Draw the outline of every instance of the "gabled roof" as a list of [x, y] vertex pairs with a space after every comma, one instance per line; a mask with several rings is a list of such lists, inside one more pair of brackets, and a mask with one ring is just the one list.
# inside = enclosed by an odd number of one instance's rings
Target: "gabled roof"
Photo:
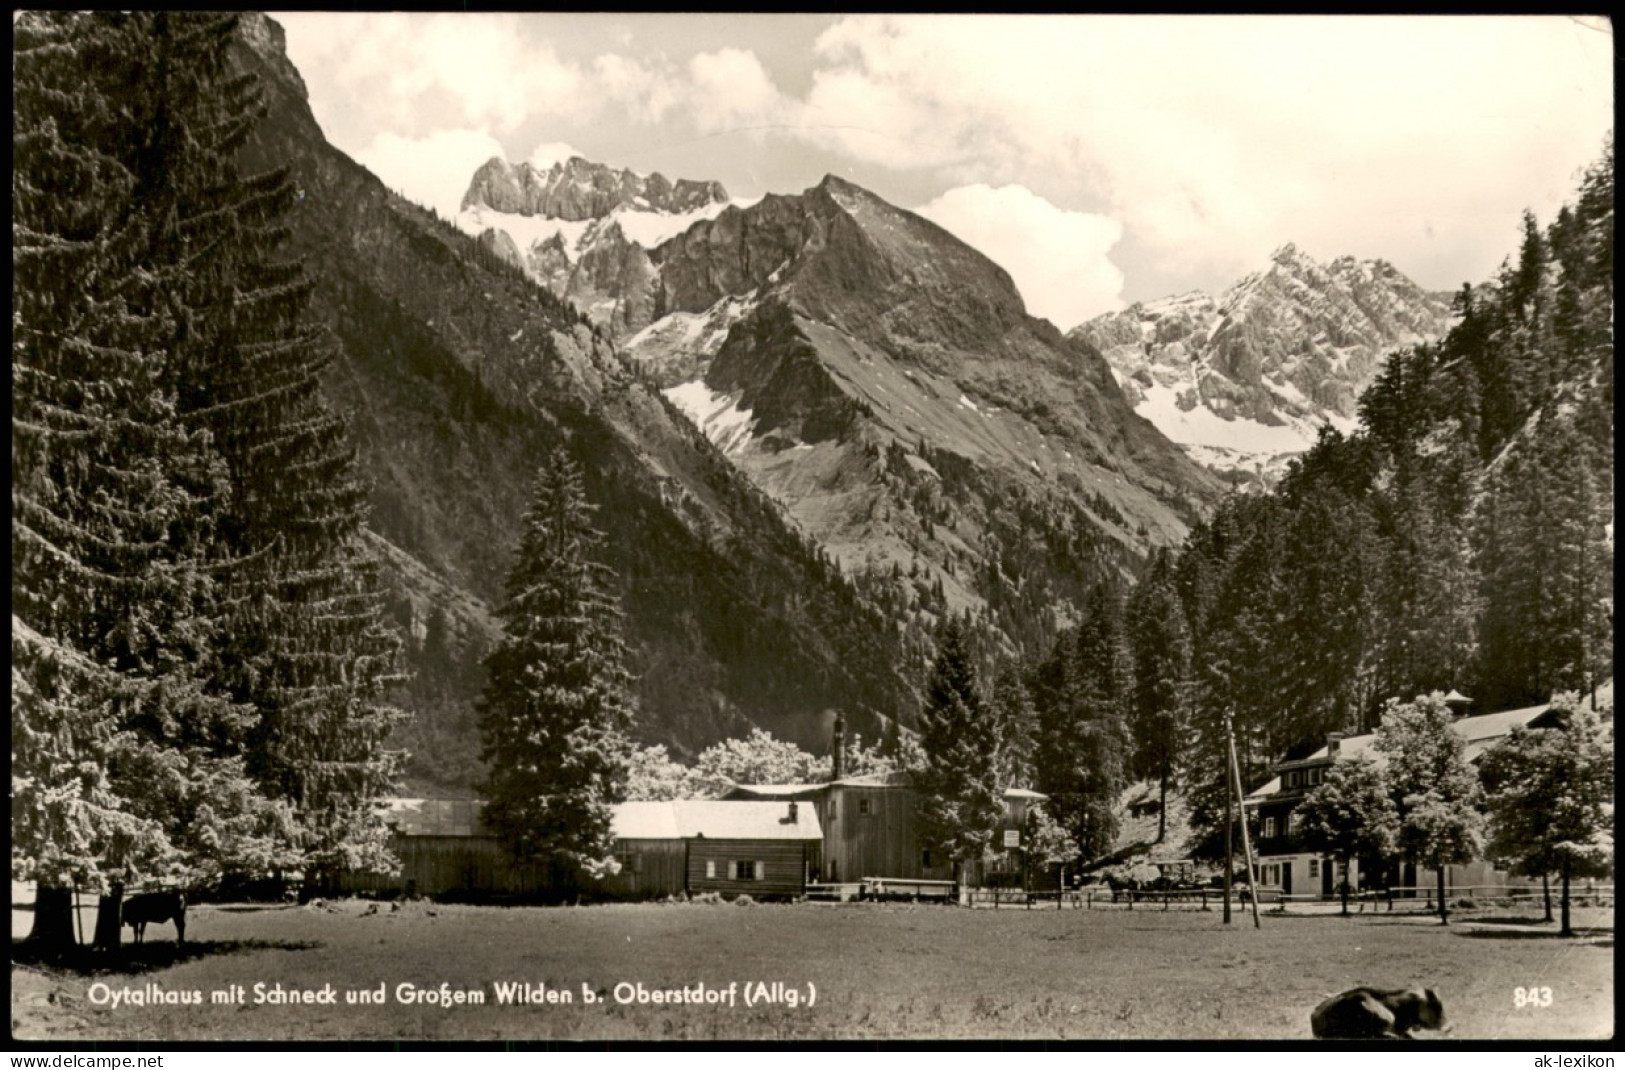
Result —
[[[909, 773], [902, 771], [856, 775], [820, 783], [790, 784], [736, 784], [725, 796], [730, 799], [809, 799], [832, 787], [877, 788], [895, 788], [904, 789], [912, 787], [912, 780]], [[1043, 799], [1048, 797], [1030, 789], [1012, 787], [1005, 790], [1002, 796], [1007, 799]]]
[[821, 783], [813, 784], [737, 784], [726, 794], [729, 799], [746, 798], [806, 799], [811, 797], [826, 788], [829, 784]]
[[424, 836], [469, 836], [485, 833], [479, 818], [484, 804], [481, 800], [439, 800], [415, 798], [392, 798], [383, 800], [385, 823], [403, 835]]
[[789, 802], [732, 800], [674, 800], [661, 802], [629, 802], [614, 806], [611, 825], [614, 836], [623, 839], [689, 839], [818, 840], [823, 837], [815, 806], [797, 806], [795, 821], [789, 819]]
[[[1537, 721], [1552, 708], [1548, 704], [1454, 719], [1450, 727], [1465, 739], [1465, 759], [1472, 764], [1486, 751], [1508, 736], [1515, 727], [1532, 725], [1541, 728]], [[1343, 738], [1340, 742], [1338, 760], [1365, 757], [1381, 764], [1384, 756], [1372, 746], [1377, 738], [1375, 732]], [[1253, 804], [1282, 791], [1282, 778], [1277, 775], [1246, 796], [1245, 802]], [[1306, 765], [1330, 759], [1329, 748], [1323, 747], [1292, 765]], [[1597, 703], [1612, 702], [1613, 682], [1609, 681], [1598, 688]]]

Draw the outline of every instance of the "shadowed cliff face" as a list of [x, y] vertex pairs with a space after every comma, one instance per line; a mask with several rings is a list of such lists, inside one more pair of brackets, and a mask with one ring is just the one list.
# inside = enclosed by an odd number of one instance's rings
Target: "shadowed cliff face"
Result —
[[[238, 61], [261, 76], [270, 110], [245, 154], [248, 167], [290, 166], [304, 195], [287, 222], [314, 283], [313, 314], [332, 329], [340, 345], [323, 383], [331, 401], [350, 418], [351, 436], [370, 482], [375, 550], [389, 577], [416, 679], [401, 701], [421, 715], [402, 743], [416, 752], [419, 783], [465, 786], [478, 770], [470, 709], [480, 681], [479, 658], [497, 634], [490, 609], [500, 602], [535, 472], [550, 449], [566, 448], [581, 461], [620, 590], [642, 708], [642, 736], [689, 752], [757, 725], [810, 747], [827, 746], [815, 715], [839, 707], [873, 739], [888, 718], [912, 718], [918, 698], [898, 632], [658, 391], [644, 384], [602, 330], [514, 267], [513, 244], [498, 232], [476, 239], [389, 193], [375, 177], [323, 141], [271, 19], [247, 15]], [[634, 292], [649, 262], [640, 248], [601, 265]]]

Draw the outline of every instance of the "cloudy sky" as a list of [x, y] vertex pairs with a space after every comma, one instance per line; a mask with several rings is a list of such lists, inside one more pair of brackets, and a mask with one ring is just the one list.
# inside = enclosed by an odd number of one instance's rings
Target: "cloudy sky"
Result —
[[1572, 192], [1580, 169], [1599, 156], [1612, 121], [1612, 36], [1605, 21], [1564, 17], [1084, 17], [298, 13], [274, 16], [287, 28], [289, 54], [308, 84], [314, 111], [330, 140], [409, 196], [453, 215], [475, 167], [494, 155], [546, 164], [568, 153], [641, 172], [721, 181], [736, 198], [801, 191], [833, 172], [940, 223], [1009, 269], [1031, 310], [1065, 328], [1101, 312], [1192, 288], [1220, 291], [1289, 240], [1320, 260], [1346, 254], [1387, 259], [1424, 286], [1446, 290], [1485, 278], [1517, 244], [1519, 213], [1528, 206], [1545, 222]]

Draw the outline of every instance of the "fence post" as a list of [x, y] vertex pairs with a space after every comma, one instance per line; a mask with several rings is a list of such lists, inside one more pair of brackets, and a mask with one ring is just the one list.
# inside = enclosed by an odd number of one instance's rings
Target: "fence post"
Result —
[[1205, 887], [1200, 890], [1201, 907], [1202, 911], [1209, 911], [1209, 908], [1206, 897]]

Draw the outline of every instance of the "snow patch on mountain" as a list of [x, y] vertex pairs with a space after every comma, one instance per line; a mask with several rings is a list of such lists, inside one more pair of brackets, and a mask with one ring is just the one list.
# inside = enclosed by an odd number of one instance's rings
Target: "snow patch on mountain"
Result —
[[701, 380], [694, 380], [666, 389], [663, 394], [696, 424], [712, 443], [726, 454], [738, 453], [748, 447], [752, 438], [751, 427], [754, 418], [749, 410], [739, 407], [739, 396], [714, 392]]
[[527, 253], [557, 237], [569, 251], [577, 249], [588, 231], [596, 221], [590, 220], [573, 221], [541, 216], [527, 216], [497, 211], [484, 205], [471, 205], [456, 216], [453, 222], [464, 232], [477, 237], [489, 228], [506, 233], [519, 249]]
[[572, 220], [546, 216], [501, 212], [482, 204], [471, 205], [458, 214], [455, 221], [459, 228], [476, 237], [489, 227], [506, 232], [519, 248], [527, 253], [556, 237], [562, 242], [569, 262], [575, 262], [591, 247], [594, 238], [606, 232], [611, 224], [618, 227], [624, 238], [646, 249], [653, 249], [685, 231], [698, 222], [713, 219], [732, 204], [745, 205], [753, 202], [743, 200], [713, 203], [687, 212], [671, 213], [621, 206], [605, 216], [594, 219]]

